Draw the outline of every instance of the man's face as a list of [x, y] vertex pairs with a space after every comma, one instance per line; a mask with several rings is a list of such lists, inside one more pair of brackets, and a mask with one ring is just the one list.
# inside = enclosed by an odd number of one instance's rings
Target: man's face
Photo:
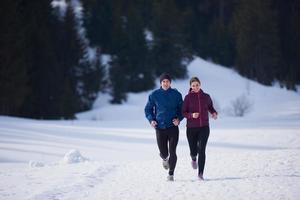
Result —
[[169, 89], [170, 87], [171, 82], [167, 79], [163, 79], [161, 82], [161, 87], [165, 90]]

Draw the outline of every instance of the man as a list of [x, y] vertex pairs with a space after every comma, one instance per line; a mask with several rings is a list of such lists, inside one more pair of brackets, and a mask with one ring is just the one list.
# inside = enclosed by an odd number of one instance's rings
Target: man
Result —
[[180, 122], [183, 118], [181, 110], [182, 104], [183, 103], [182, 96], [176, 89], [171, 88], [171, 78], [169, 74], [163, 73], [160, 77], [160, 83], [161, 87], [153, 91], [149, 96], [148, 101], [145, 107], [145, 114], [151, 125], [156, 131], [156, 137], [159, 150], [160, 156], [163, 160], [163, 167], [167, 170], [169, 170], [167, 180], [174, 181], [174, 172], [176, 165], [177, 160], [176, 149], [178, 143], [179, 135], [179, 130], [178, 126]]

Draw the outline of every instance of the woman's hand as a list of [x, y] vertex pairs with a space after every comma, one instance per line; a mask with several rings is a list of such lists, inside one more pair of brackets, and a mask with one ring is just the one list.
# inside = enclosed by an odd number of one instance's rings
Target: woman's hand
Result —
[[192, 117], [194, 118], [198, 118], [199, 117], [199, 113], [192, 113]]
[[216, 120], [217, 118], [217, 113], [213, 113], [212, 116], [212, 118]]

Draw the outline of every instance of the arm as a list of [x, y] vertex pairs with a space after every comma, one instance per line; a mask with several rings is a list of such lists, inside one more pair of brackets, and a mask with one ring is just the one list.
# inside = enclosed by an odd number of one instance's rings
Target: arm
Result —
[[152, 94], [150, 94], [148, 98], [148, 101], [146, 105], [144, 110], [146, 118], [148, 119], [150, 123], [154, 120], [155, 122], [155, 104], [153, 100]]
[[177, 119], [178, 117], [179, 121], [182, 121], [184, 117], [183, 118], [182, 111], [182, 107], [183, 103], [182, 96], [183, 95], [179, 94], [179, 100], [177, 108]]
[[209, 95], [208, 98], [208, 110], [212, 115], [213, 118], [216, 119], [218, 114], [214, 108], [213, 105], [212, 101]]
[[182, 107], [182, 113], [185, 118], [190, 119], [192, 118], [192, 113], [189, 113], [189, 101], [187, 96], [185, 96]]
[[182, 107], [182, 103], [183, 103], [182, 99], [182, 95], [178, 92], [177, 101], [178, 101], [177, 103], [176, 110], [176, 114], [175, 119], [174, 117], [172, 121], [175, 126], [177, 126], [181, 123], [180, 122], [183, 118], [182, 111], [181, 113]]

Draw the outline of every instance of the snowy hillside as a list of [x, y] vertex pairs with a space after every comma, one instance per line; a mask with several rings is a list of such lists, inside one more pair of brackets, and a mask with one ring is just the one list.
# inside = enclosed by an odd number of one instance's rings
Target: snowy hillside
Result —
[[[275, 121], [275, 126], [279, 123], [284, 126], [294, 126], [299, 127], [300, 123], [296, 120], [300, 118], [300, 93], [298, 93], [277, 87], [272, 87], [264, 86], [253, 81], [242, 77], [237, 73], [231, 69], [225, 68], [221, 66], [210, 63], [200, 58], [196, 58], [188, 67], [188, 77], [196, 76], [200, 78], [203, 90], [209, 94], [213, 99], [215, 106], [219, 113], [222, 120], [213, 123], [223, 127], [227, 125], [229, 120], [235, 126], [241, 123], [250, 127], [254, 124], [259, 124], [271, 126]], [[144, 112], [143, 110], [149, 94], [152, 91], [136, 94], [130, 94], [126, 106], [122, 105], [108, 105], [109, 95], [102, 95], [95, 103], [93, 111], [77, 114], [77, 118], [84, 120], [103, 120], [107, 121], [120, 120], [140, 120], [144, 119]], [[244, 94], [252, 104], [250, 112], [242, 119], [232, 117], [228, 111], [231, 107], [232, 102]], [[171, 86], [181, 92], [183, 97], [187, 94], [189, 87], [189, 79], [173, 81]], [[157, 81], [157, 87], [159, 87], [159, 81]], [[140, 127], [144, 127], [144, 124], [141, 126], [134, 124]], [[130, 109], [130, 114], [126, 114]], [[237, 121], [240, 123], [235, 123]]]
[[[202, 182], [197, 179], [197, 172], [191, 168], [188, 147], [185, 134], [185, 120], [180, 124], [180, 139], [177, 149], [178, 158], [174, 182], [166, 182], [167, 172], [162, 167], [158, 152], [154, 131], [144, 117], [144, 106], [150, 91], [137, 94], [129, 94], [127, 103], [123, 105], [108, 105], [109, 96], [101, 95], [95, 103], [94, 110], [77, 114], [78, 120], [32, 120], [0, 116], [0, 199], [6, 200], [31, 199], [41, 200], [48, 199], [96, 199], [209, 199], [253, 199], [262, 200], [287, 199], [296, 200], [300, 198], [300, 94], [277, 87], [266, 87], [244, 78], [233, 71], [197, 58], [188, 66], [189, 76], [198, 76], [202, 83], [203, 90], [211, 95], [219, 112], [219, 120], [210, 120], [211, 130], [206, 153], [207, 161], [204, 175], [206, 180]], [[252, 105], [252, 109], [243, 117], [234, 117], [230, 112], [232, 101], [244, 94]], [[177, 88], [183, 96], [187, 93], [189, 86], [187, 80], [172, 81], [172, 87]]]

